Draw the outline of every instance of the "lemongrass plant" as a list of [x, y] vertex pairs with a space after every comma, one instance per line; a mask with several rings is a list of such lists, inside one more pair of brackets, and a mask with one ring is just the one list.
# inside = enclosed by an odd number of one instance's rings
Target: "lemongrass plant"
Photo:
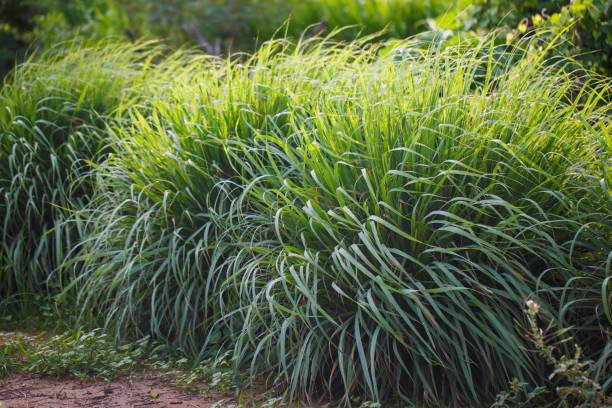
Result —
[[141, 105], [132, 107], [110, 130], [115, 153], [92, 174], [96, 181], [93, 201], [77, 215], [86, 222], [74, 279], [65, 296], [75, 289], [83, 316], [101, 316], [120, 333], [148, 333], [171, 340], [201, 359], [232, 348], [237, 371], [248, 367], [252, 376], [268, 375], [286, 388], [289, 400], [329, 396], [348, 402], [357, 394], [376, 402], [395, 396], [410, 401], [461, 406], [486, 403], [514, 377], [529, 383], [544, 372], [515, 325], [524, 321], [521, 306], [527, 297], [535, 298], [562, 328], [572, 326], [587, 355], [595, 356], [609, 344], [611, 223], [609, 81], [572, 69], [563, 61], [545, 61], [546, 50], [495, 47], [488, 39], [473, 47], [458, 46], [418, 53], [399, 52], [380, 57], [377, 46], [355, 43], [339, 45], [327, 40], [295, 45], [283, 40], [268, 43], [250, 57], [223, 60], [191, 56], [160, 64], [159, 69], [173, 73], [164, 84], [154, 82]]
[[69, 253], [80, 241], [80, 224], [74, 220], [65, 223], [72, 213], [88, 202], [91, 191], [90, 183], [83, 178], [90, 168], [110, 151], [106, 128], [114, 113], [124, 103], [128, 105], [138, 99], [138, 90], [150, 71], [151, 61], [160, 52], [149, 44], [136, 45], [111, 45], [94, 49], [68, 45], [67, 51], [58, 47], [28, 60], [5, 78], [0, 95], [0, 313], [4, 315], [16, 313], [26, 315], [35, 311], [41, 303], [47, 303], [50, 294], [56, 293], [71, 280], [62, 269]]
[[273, 370], [287, 385], [290, 396], [344, 393], [346, 399], [355, 392], [377, 401], [389, 395], [461, 406], [482, 401], [510, 373], [527, 382], [539, 375], [538, 365], [514, 327], [522, 320], [520, 303], [529, 295], [537, 296], [565, 327], [575, 325], [577, 336], [587, 341], [595, 357], [610, 343], [610, 299], [606, 280], [610, 275], [611, 204], [608, 181], [610, 129], [608, 82], [583, 77], [584, 86], [560, 64], [546, 65], [540, 53], [528, 53], [514, 65], [492, 55], [514, 53], [481, 43], [483, 49], [449, 50], [403, 61], [378, 61], [327, 81], [311, 104], [293, 110], [290, 129], [254, 127], [255, 137], [241, 140], [230, 153], [242, 166], [242, 190], [226, 228], [233, 229], [243, 249], [233, 262], [244, 323], [234, 350], [255, 372]]
[[[253, 374], [272, 373], [287, 386], [289, 398], [362, 394], [377, 402], [391, 395], [428, 402], [439, 401], [460, 405], [488, 398], [512, 376], [528, 382], [539, 374], [537, 365], [515, 328], [523, 298], [534, 295], [563, 328], [573, 325], [593, 357], [609, 343], [610, 303], [609, 93], [608, 82], [542, 59], [543, 53], [493, 47], [490, 43], [379, 59], [376, 47], [340, 46], [323, 42], [297, 47], [283, 41], [270, 43], [248, 59], [223, 61], [204, 57], [174, 56], [149, 71], [148, 64], [155, 52], [130, 47], [75, 51], [46, 65], [29, 63], [3, 88], [2, 145], [3, 240], [2, 267], [4, 301], [26, 306], [37, 293], [44, 293], [50, 274], [62, 267], [67, 252], [81, 240], [81, 253], [68, 264], [78, 276], [56, 274], [52, 286], [78, 290], [80, 304], [89, 315], [104, 316], [110, 326], [168, 337], [201, 356], [231, 346], [238, 367], [250, 367]], [[115, 153], [101, 168], [94, 166], [95, 198], [90, 202], [90, 166], [103, 158], [112, 140]], [[87, 209], [65, 223], [66, 215], [88, 204]], [[124, 102], [138, 96], [142, 105]]]

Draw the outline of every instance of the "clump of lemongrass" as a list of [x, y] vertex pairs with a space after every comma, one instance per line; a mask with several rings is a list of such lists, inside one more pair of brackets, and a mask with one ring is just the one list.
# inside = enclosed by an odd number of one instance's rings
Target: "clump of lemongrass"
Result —
[[105, 316], [108, 326], [166, 337], [203, 358], [232, 348], [237, 369], [249, 368], [254, 377], [267, 373], [287, 388], [287, 398], [341, 397], [347, 404], [356, 393], [377, 403], [392, 395], [411, 401], [457, 405], [484, 402], [506, 386], [508, 379], [531, 380], [543, 375], [514, 324], [523, 319], [520, 306], [526, 297], [536, 296], [561, 327], [574, 326], [587, 354], [598, 354], [605, 345], [599, 326], [612, 324], [608, 288], [611, 218], [609, 193], [610, 105], [605, 92], [610, 83], [585, 73], [568, 71], [563, 61], [543, 61], [544, 52], [496, 47], [487, 40], [474, 47], [455, 47], [379, 58], [376, 47], [355, 43], [343, 46], [320, 40], [302, 48], [283, 41], [269, 43], [251, 57], [236, 60], [192, 59], [171, 69], [174, 77], [112, 130], [115, 151], [111, 159], [97, 169], [95, 198], [83, 214], [89, 221], [80, 259], [83, 265], [75, 282], [83, 312]]
[[70, 280], [70, 276], [58, 271], [69, 252], [80, 240], [81, 226], [75, 222], [64, 222], [77, 209], [87, 203], [91, 190], [90, 183], [81, 177], [109, 152], [106, 128], [114, 113], [122, 105], [137, 99], [137, 91], [144, 80], [148, 80], [150, 60], [160, 53], [148, 44], [135, 45], [113, 45], [89, 48], [74, 45], [63, 50], [58, 48], [29, 59], [7, 76], [0, 92], [0, 239], [0, 313], [31, 313]]

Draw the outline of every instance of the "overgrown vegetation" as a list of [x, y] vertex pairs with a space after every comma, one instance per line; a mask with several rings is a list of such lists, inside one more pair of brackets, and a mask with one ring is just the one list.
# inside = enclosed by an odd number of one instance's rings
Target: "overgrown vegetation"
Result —
[[[51, 314], [92, 332], [73, 331], [41, 342], [3, 337], [0, 346], [0, 375], [22, 370], [54, 375], [68, 374], [108, 379], [147, 363], [184, 388], [200, 391], [202, 380], [223, 391], [262, 380], [289, 401], [327, 400], [343, 406], [488, 406], [607, 406], [612, 389], [612, 162], [610, 60], [605, 52], [609, 47], [610, 1], [534, 2], [476, 1], [452, 14], [445, 1], [372, 0], [359, 5], [343, 1], [259, 2], [152, 2], [104, 0], [30, 4], [1, 0], [1, 5], [38, 18], [13, 19], [3, 25], [18, 42], [36, 41], [41, 48], [5, 78], [0, 99], [0, 320]], [[187, 51], [137, 39], [144, 36], [166, 36], [171, 45], [197, 42], [207, 52]], [[176, 347], [181, 356], [165, 359], [152, 346], [158, 342]], [[425, 25], [435, 30], [405, 40], [377, 41], [419, 32]], [[266, 42], [249, 55], [227, 52], [252, 48], [275, 34], [280, 39]], [[505, 26], [487, 35], [494, 21], [503, 17]], [[77, 36], [75, 40], [53, 48], [49, 43]], [[359, 28], [333, 29], [355, 22]], [[291, 11], [292, 21], [278, 29]], [[94, 44], [96, 37], [116, 37]]]
[[[496, 47], [490, 41], [418, 53], [397, 50], [382, 57], [367, 40], [347, 45], [316, 41], [297, 46], [285, 41], [270, 42], [246, 60], [224, 60], [182, 53], [152, 64], [148, 47], [103, 48], [99, 51], [77, 49], [46, 63], [26, 65], [3, 90], [9, 108], [3, 112], [3, 195], [10, 197], [3, 208], [6, 230], [3, 268], [4, 290], [27, 307], [36, 292], [61, 293], [59, 303], [76, 304], [84, 321], [100, 320], [121, 337], [149, 335], [174, 342], [195, 359], [214, 359], [229, 350], [237, 374], [247, 368], [254, 379], [263, 376], [285, 386], [290, 400], [324, 396], [349, 401], [353, 394], [378, 402], [397, 395], [409, 401], [462, 405], [489, 401], [513, 378], [534, 384], [546, 371], [514, 324], [523, 321], [521, 306], [525, 298], [534, 296], [563, 329], [569, 328], [589, 358], [597, 359], [609, 346], [610, 205], [609, 190], [610, 115], [609, 82], [586, 72], [566, 71], [564, 60], [544, 61], [545, 51]], [[600, 360], [599, 377], [610, 372], [605, 360]], [[49, 168], [64, 176], [51, 179]]]

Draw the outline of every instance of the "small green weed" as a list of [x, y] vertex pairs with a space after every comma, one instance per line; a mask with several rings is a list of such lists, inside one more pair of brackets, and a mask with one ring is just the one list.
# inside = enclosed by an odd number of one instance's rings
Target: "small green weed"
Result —
[[381, 408], [381, 404], [377, 402], [366, 401], [360, 405], [360, 408]]
[[515, 378], [510, 384], [510, 390], [498, 394], [496, 402], [489, 408], [514, 408], [549, 407], [555, 406], [564, 408], [569, 407], [585, 408], [606, 407], [612, 406], [612, 396], [607, 396], [602, 391], [602, 387], [595, 378], [594, 361], [582, 361], [582, 348], [575, 344], [575, 353], [573, 357], [566, 354], [556, 357], [557, 351], [557, 345], [571, 341], [573, 338], [563, 338], [555, 344], [551, 343], [565, 334], [567, 330], [558, 331], [552, 334], [548, 334], [554, 327], [554, 322], [550, 323], [546, 329], [542, 329], [538, 326], [537, 317], [541, 306], [533, 300], [528, 300], [526, 309], [529, 325], [529, 337], [536, 347], [537, 353], [554, 369], [548, 378], [552, 383], [547, 386], [539, 386], [529, 390], [528, 384], [520, 382]]
[[0, 379], [19, 371], [26, 371], [40, 375], [61, 376], [72, 375], [82, 379], [112, 380], [121, 375], [129, 375], [139, 369], [153, 369], [156, 376], [168, 380], [178, 387], [187, 391], [201, 394], [213, 390], [218, 394], [228, 394], [233, 390], [232, 355], [228, 352], [215, 359], [204, 360], [194, 367], [193, 362], [184, 358], [177, 359], [169, 346], [154, 343], [147, 337], [140, 340], [119, 345], [101, 329], [95, 329], [91, 331], [69, 331], [44, 339], [45, 335], [31, 336], [16, 332], [0, 333]]
[[231, 354], [227, 352], [217, 358], [204, 360], [194, 367], [188, 359], [182, 358], [174, 361], [170, 360], [155, 361], [152, 365], [156, 368], [161, 370], [160, 376], [169, 380], [178, 387], [191, 392], [204, 393], [213, 389], [218, 393], [224, 394], [232, 391], [234, 385], [233, 378]]
[[24, 335], [17, 333], [0, 333], [0, 379], [4, 378], [16, 371], [19, 367], [19, 356], [25, 354]]
[[99, 328], [90, 332], [78, 332], [74, 334], [66, 333], [55, 336], [37, 346], [32, 352], [27, 355], [26, 367], [27, 371], [45, 375], [74, 375], [80, 378], [91, 378], [109, 380], [114, 379], [118, 374], [129, 373], [140, 367], [146, 358], [146, 354], [149, 344], [149, 339], [145, 338], [138, 341], [117, 347]]
[[56, 376], [73, 375], [79, 378], [90, 378], [108, 380], [114, 379], [120, 374], [127, 374], [144, 365], [146, 360], [150, 342], [148, 338], [120, 346], [116, 346], [100, 328], [89, 332], [68, 332], [54, 336], [48, 339], [42, 339], [43, 335], [31, 336], [11, 332], [0, 334], [0, 377], [5, 377], [17, 371], [26, 371], [42, 375], [52, 375]]
[[250, 403], [245, 403], [241, 401], [237, 403], [228, 403], [224, 400], [221, 400], [215, 403], [211, 408], [273, 408], [280, 408], [282, 403], [282, 398], [271, 398], [264, 401], [257, 403], [254, 402]]

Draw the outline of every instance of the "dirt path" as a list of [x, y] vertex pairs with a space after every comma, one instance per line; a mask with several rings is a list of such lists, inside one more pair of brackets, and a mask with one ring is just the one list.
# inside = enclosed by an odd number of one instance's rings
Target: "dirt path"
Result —
[[[146, 407], [159, 408], [163, 407], [220, 408], [233, 405], [238, 405], [236, 399], [252, 402], [241, 406], [249, 407], [254, 404], [261, 407], [267, 399], [265, 389], [254, 388], [245, 390], [241, 397], [233, 397], [211, 391], [203, 396], [192, 392], [185, 391], [175, 385], [160, 372], [149, 366], [129, 376], [123, 376], [113, 381], [89, 380], [81, 380], [73, 376], [42, 376], [19, 370], [7, 378], [0, 378], [0, 408], [50, 408], [63, 407], [86, 408], [97, 407], [101, 408], [112, 407]], [[13, 341], [28, 349], [38, 342], [47, 340], [51, 335], [45, 332], [25, 331], [5, 331], [0, 328], [0, 347]], [[297, 408], [294, 406], [274, 406], [280, 408]], [[204, 384], [200, 384], [203, 390], [210, 389]], [[304, 408], [299, 403], [297, 407]], [[21, 358], [20, 354], [15, 358]]]
[[71, 377], [59, 379], [35, 376], [27, 374], [15, 374], [4, 382], [0, 382], [0, 408], [40, 408], [73, 407], [84, 408], [95, 407], [192, 407], [207, 408], [213, 406], [221, 397], [212, 395], [206, 398], [184, 392], [172, 385], [157, 379], [146, 378], [141, 374], [134, 375], [131, 380], [123, 379], [110, 382], [92, 381], [82, 381]]

